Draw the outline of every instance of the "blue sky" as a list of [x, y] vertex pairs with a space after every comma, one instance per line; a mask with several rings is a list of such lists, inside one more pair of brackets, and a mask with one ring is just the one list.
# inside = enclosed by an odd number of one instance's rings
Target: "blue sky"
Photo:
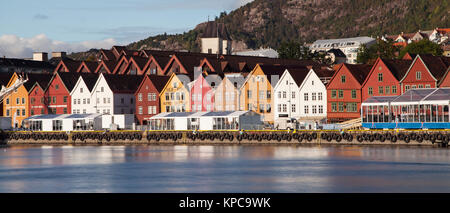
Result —
[[[59, 48], [71, 48], [78, 52], [76, 45], [82, 45], [85, 49], [90, 45], [97, 48], [113, 44], [126, 44], [154, 35], [166, 32], [170, 34], [183, 32], [193, 28], [199, 23], [207, 21], [209, 15], [211, 20], [221, 12], [235, 9], [252, 0], [131, 0], [127, 1], [111, 0], [14, 0], [0, 0], [0, 54], [18, 57], [31, 54], [30, 49], [37, 51], [49, 51], [47, 50], [34, 50], [38, 48], [44, 48], [43, 42], [50, 46], [50, 51], [55, 51]], [[23, 51], [14, 51], [10, 50], [15, 41], [28, 48]]]

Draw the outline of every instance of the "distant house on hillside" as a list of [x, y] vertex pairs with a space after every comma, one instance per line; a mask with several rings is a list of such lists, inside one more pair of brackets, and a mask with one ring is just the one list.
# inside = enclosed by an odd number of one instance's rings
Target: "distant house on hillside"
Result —
[[356, 37], [352, 38], [331, 39], [323, 40], [316, 40], [310, 47], [311, 52], [328, 51], [334, 49], [340, 49], [346, 56], [346, 63], [352, 64], [356, 64], [357, 55], [358, 49], [361, 45], [365, 45], [368, 47], [376, 43], [376, 39], [369, 37]]

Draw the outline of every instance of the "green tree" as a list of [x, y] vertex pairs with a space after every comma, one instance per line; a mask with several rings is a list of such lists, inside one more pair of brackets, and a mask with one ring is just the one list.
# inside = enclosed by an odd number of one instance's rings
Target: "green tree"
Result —
[[393, 45], [393, 41], [387, 40], [389, 41], [380, 40], [382, 39], [377, 39], [377, 42], [369, 47], [365, 45], [361, 45], [358, 49], [357, 59], [356, 62], [359, 63], [364, 63], [364, 64], [373, 62], [379, 57], [383, 58], [384, 59], [392, 59], [396, 58], [397, 52], [398, 54], [399, 49], [398, 47]]
[[430, 41], [428, 39], [424, 39], [418, 42], [413, 42], [409, 44], [404, 48], [400, 51], [399, 58], [402, 58], [406, 53], [417, 54], [431, 54], [435, 56], [439, 56], [443, 54], [443, 51], [440, 45]]
[[299, 42], [289, 41], [291, 42], [282, 42], [280, 46], [281, 47], [277, 49], [278, 55], [279, 53], [279, 58], [288, 59], [313, 59], [318, 56], [312, 53], [311, 52], [308, 47], [307, 47], [303, 45]]

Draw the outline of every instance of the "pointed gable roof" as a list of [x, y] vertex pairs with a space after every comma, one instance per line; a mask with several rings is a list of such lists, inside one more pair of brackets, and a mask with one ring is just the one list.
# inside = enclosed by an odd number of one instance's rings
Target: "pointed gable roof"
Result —
[[98, 79], [99, 75], [95, 74], [82, 74], [80, 77], [82, 78], [87, 87], [89, 91], [90, 92], [91, 92], [95, 85]]
[[56, 68], [55, 67], [55, 72], [57, 72], [60, 68], [62, 65], [65, 68], [66, 72], [77, 72], [77, 71], [80, 66], [82, 62], [80, 61], [75, 61], [68, 58], [65, 58], [61, 60]]
[[408, 70], [412, 63], [412, 60], [406, 60], [400, 59], [402, 60], [396, 59], [381, 59], [381, 60], [388, 68], [396, 79], [399, 81], [405, 76]]
[[133, 75], [103, 75], [107, 83], [111, 90], [115, 93], [132, 93], [134, 94], [141, 83], [144, 76], [140, 75], [141, 76]]
[[119, 61], [113, 60], [103, 60], [105, 61], [101, 61], [95, 70], [94, 73], [98, 73], [102, 67], [105, 67], [106, 71], [107, 69], [108, 74], [112, 74], [118, 62]]
[[447, 70], [450, 65], [450, 58], [442, 56], [423, 55], [419, 55], [417, 56], [421, 58], [425, 65], [437, 81], [440, 81], [441, 79], [445, 74]]
[[33, 74], [29, 73], [31, 74], [27, 74], [28, 80], [24, 85], [25, 88], [28, 92], [29, 93], [36, 83], [40, 85], [41, 87], [45, 87], [49, 82], [52, 77], [52, 74]]
[[83, 61], [80, 65], [78, 69], [77, 68], [76, 72], [81, 72], [82, 69], [85, 68], [88, 70], [88, 73], [94, 73], [96, 70], [99, 64], [98, 62], [87, 61]]
[[299, 87], [300, 87], [307, 76], [310, 70], [311, 69], [309, 69], [305, 67], [300, 67], [302, 68], [289, 68], [285, 71], [289, 72], [289, 73], [297, 85]]
[[347, 64], [345, 62], [341, 68], [346, 67], [354, 78], [355, 78], [360, 85], [362, 85], [368, 76], [369, 72], [371, 71], [372, 65], [360, 64]]
[[112, 50], [110, 50], [100, 49], [98, 58], [102, 61], [109, 60], [117, 60], [117, 59]]

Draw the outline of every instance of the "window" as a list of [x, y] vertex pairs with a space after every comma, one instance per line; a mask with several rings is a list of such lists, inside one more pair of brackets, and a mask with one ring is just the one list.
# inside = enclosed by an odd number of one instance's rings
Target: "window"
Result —
[[338, 97], [339, 99], [343, 98], [344, 94], [343, 95], [343, 90], [339, 90], [338, 93]]
[[283, 99], [287, 98], [286, 97], [286, 91], [283, 91]]
[[397, 89], [396, 86], [392, 86], [392, 94], [396, 94], [397, 93]]
[[271, 106], [272, 105], [268, 104], [266, 106], [266, 112], [269, 113], [271, 112]]
[[304, 108], [304, 112], [305, 114], [309, 114], [309, 106], [305, 105]]
[[69, 97], [65, 96], [63, 98], [63, 103], [67, 103], [67, 98]]
[[347, 103], [347, 112], [357, 112], [357, 103]]
[[170, 110], [170, 106], [166, 106], [166, 112], [172, 112]]
[[22, 104], [25, 104], [25, 98], [22, 98]]
[[314, 105], [312, 107], [312, 114], [317, 114], [317, 107], [318, 106]]
[[87, 112], [87, 110], [85, 109], [83, 109], [83, 114], [86, 114]]
[[318, 100], [321, 101], [323, 97], [322, 98], [322, 93], [320, 91], [318, 94]]
[[6, 104], [9, 104], [9, 98], [6, 99]]
[[103, 103], [106, 104], [107, 102], [106, 98], [103, 98]]
[[385, 94], [390, 94], [390, 86], [386, 86], [385, 89]]
[[252, 95], [251, 90], [247, 90], [247, 98], [251, 98]]
[[138, 101], [141, 102], [142, 100], [142, 93], [139, 93], [138, 96]]
[[338, 107], [339, 105], [339, 112], [343, 112], [344, 110], [344, 106], [343, 102], [339, 102]]
[[54, 96], [53, 98], [53, 102], [55, 105], [56, 101], [56, 96]]
[[281, 91], [279, 91], [278, 94], [278, 98], [281, 99]]
[[265, 99], [265, 91], [261, 90], [259, 92], [259, 98], [261, 99]]
[[296, 104], [292, 104], [291, 106], [291, 110], [294, 114], [296, 111]]
[[178, 86], [177, 82], [173, 82], [173, 88], [177, 88]]
[[83, 93], [83, 88], [80, 88], [80, 93]]
[[431, 88], [430, 84], [426, 84], [425, 87], [426, 88]]
[[8, 108], [6, 111], [6, 116], [10, 116], [10, 110]]
[[304, 101], [308, 101], [308, 93], [304, 93]]
[[319, 105], [319, 113], [322, 114], [323, 114], [323, 106], [321, 105]]
[[287, 112], [287, 105], [286, 104], [282, 104], [282, 110], [283, 112]]
[[86, 104], [86, 99], [83, 99], [83, 104]]
[[291, 96], [294, 100], [295, 98], [295, 92], [292, 92]]
[[124, 104], [124, 98], [121, 98], [121, 103]]
[[264, 107], [265, 105], [264, 104], [260, 104], [260, 110], [259, 108], [260, 113], [264, 113]]
[[144, 107], [140, 106], [138, 108], [138, 112], [141, 116], [143, 113], [143, 108]]
[[31, 98], [30, 100], [31, 104], [34, 104], [35, 100], [35, 98]]
[[312, 85], [314, 85], [314, 81], [311, 81]]
[[130, 98], [130, 104], [133, 104], [134, 102], [134, 98]]
[[16, 98], [16, 103], [17, 105], [20, 104], [20, 99], [18, 98]]
[[[267, 99], [270, 99], [271, 97], [271, 91], [269, 89], [267, 92]], [[234, 94], [233, 92], [232, 94]]]
[[312, 93], [312, 101], [315, 101], [316, 99], [316, 93]]
[[147, 93], [147, 101], [151, 101], [152, 99], [152, 93]]
[[410, 88], [415, 89], [417, 88], [416, 85], [411, 85], [413, 86]]
[[382, 82], [383, 80], [383, 73], [379, 73], [378, 76], [378, 82]]
[[341, 81], [342, 83], [346, 83], [346, 76], [344, 75], [341, 76]]
[[31, 110], [30, 114], [33, 116], [34, 114], [34, 110]]
[[278, 112], [282, 112], [281, 104], [278, 104]]
[[356, 90], [352, 90], [351, 93], [352, 99], [356, 99], [357, 97]]
[[57, 83], [55, 86], [55, 90], [58, 90], [59, 89], [59, 85]]
[[421, 72], [416, 72], [416, 80], [421, 80]]
[[371, 96], [373, 95], [373, 89], [374, 88], [370, 87], [368, 89], [368, 95]]
[[420, 84], [419, 83], [418, 88], [423, 88], [423, 86], [424, 85]]
[[378, 92], [380, 95], [383, 94], [384, 89], [383, 86], [379, 86], [378, 88]]
[[170, 100], [170, 97], [168, 93], [165, 94], [165, 99], [168, 100]]
[[252, 110], [252, 104], [248, 104], [247, 106], [247, 110]]
[[101, 92], [104, 92], [104, 87], [101, 87]]
[[335, 99], [336, 97], [336, 93], [337, 95], [336, 90], [332, 90], [331, 93], [331, 98]]

